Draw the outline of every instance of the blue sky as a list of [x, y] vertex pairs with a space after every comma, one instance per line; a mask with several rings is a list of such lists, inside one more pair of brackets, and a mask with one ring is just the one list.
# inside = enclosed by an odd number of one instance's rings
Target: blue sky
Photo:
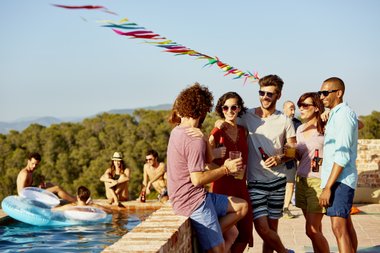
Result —
[[[117, 20], [126, 17], [144, 27], [188, 47], [205, 54], [219, 57], [222, 61], [242, 70], [258, 71], [260, 76], [276, 74], [283, 78], [285, 85], [278, 107], [282, 109], [282, 103], [288, 99], [296, 101], [302, 93], [319, 89], [322, 82], [328, 77], [337, 76], [343, 79], [347, 85], [345, 99], [359, 115], [368, 115], [374, 110], [380, 110], [378, 76], [380, 68], [380, 1], [372, 0], [355, 1], [351, 0], [322, 1], [240, 1], [213, 1], [195, 0], [186, 2], [176, 1], [89, 1], [37, 0], [33, 1], [1, 0], [0, 8], [0, 121], [11, 121], [26, 117], [52, 116], [61, 118], [93, 115], [107, 110], [151, 106], [173, 102], [177, 94], [185, 87], [197, 81], [209, 87], [216, 99], [227, 91], [237, 91], [249, 107], [258, 106], [257, 83], [243, 84], [243, 79], [233, 80], [216, 67], [201, 68], [207, 62], [187, 56], [175, 56], [138, 40], [117, 35], [96, 21], [107, 19]], [[115, 12], [117, 16], [94, 10], [69, 10], [53, 7], [52, 3], [72, 5], [102, 5]]]

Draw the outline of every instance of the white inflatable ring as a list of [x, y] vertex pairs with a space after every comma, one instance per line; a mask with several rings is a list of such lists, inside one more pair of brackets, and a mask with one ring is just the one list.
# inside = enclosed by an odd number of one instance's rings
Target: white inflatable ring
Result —
[[105, 219], [107, 215], [108, 214], [99, 208], [88, 206], [73, 206], [62, 211], [65, 217], [72, 220], [81, 221], [92, 221], [101, 221]]
[[33, 225], [40, 226], [65, 226], [85, 224], [96, 222], [106, 222], [113, 216], [108, 216], [104, 211], [98, 208], [86, 206], [82, 207], [77, 207], [73, 206], [66, 210], [60, 211], [52, 211], [51, 207], [41, 202], [19, 196], [12, 195], [14, 196], [9, 196], [4, 199], [1, 204], [3, 211], [11, 217], [19, 221]]
[[44, 189], [39, 188], [35, 187], [27, 187], [22, 189], [19, 195], [27, 199], [28, 199], [44, 203], [46, 205], [52, 207], [54, 207], [60, 204], [60, 201], [58, 197], [54, 194]]

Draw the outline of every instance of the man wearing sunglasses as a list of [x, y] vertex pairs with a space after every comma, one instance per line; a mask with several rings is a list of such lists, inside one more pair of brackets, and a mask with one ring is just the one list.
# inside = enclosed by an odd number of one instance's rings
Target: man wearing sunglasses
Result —
[[[276, 109], [276, 103], [280, 98], [283, 85], [282, 79], [276, 75], [269, 75], [259, 79], [259, 91], [260, 107], [250, 109], [238, 120], [238, 124], [242, 125], [248, 130], [249, 134], [248, 140], [249, 150], [247, 169], [247, 175], [248, 189], [250, 196], [253, 213], [255, 229], [263, 240], [263, 252], [271, 252], [275, 251], [280, 253], [293, 252], [285, 248], [277, 232], [279, 220], [282, 216], [285, 194], [285, 189], [287, 181], [285, 161], [291, 160], [283, 155], [284, 143], [295, 144], [295, 132], [292, 120]], [[267, 156], [261, 155], [259, 148], [268, 155]]]
[[343, 81], [335, 76], [324, 81], [319, 92], [320, 97], [325, 107], [331, 109], [325, 129], [324, 150], [323, 149], [324, 157], [321, 174], [321, 187], [323, 190], [319, 200], [320, 205], [327, 208], [326, 216], [330, 216], [332, 229], [337, 241], [339, 252], [356, 252], [358, 243], [356, 233], [351, 219], [350, 212], [352, 205], [358, 177], [357, 169], [355, 163], [357, 155], [358, 125], [357, 117], [354, 111], [343, 101], [343, 97], [345, 90], [345, 86]]
[[[143, 185], [145, 188], [146, 194], [149, 194], [151, 186], [159, 193], [158, 199], [161, 200], [167, 199], [167, 189], [165, 177], [166, 170], [165, 163], [158, 161], [158, 152], [152, 149], [146, 153], [146, 162], [143, 169]], [[166, 197], [163, 199], [161, 198]]]

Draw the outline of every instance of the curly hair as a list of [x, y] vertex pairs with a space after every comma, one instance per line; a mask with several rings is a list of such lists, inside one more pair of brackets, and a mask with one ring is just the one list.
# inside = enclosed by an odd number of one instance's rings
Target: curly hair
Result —
[[283, 87], [284, 82], [283, 81], [279, 76], [275, 75], [268, 75], [259, 79], [259, 85], [260, 87], [275, 86], [278, 92], [281, 92]]
[[297, 103], [298, 107], [308, 98], [311, 98], [313, 102], [313, 106], [315, 106], [319, 110], [315, 112], [315, 116], [317, 119], [317, 130], [320, 134], [324, 134], [324, 129], [326, 122], [323, 122], [321, 118], [321, 115], [324, 111], [324, 106], [322, 102], [318, 93], [316, 92], [308, 92], [301, 95]]
[[40, 154], [36, 152], [33, 152], [29, 154], [28, 157], [29, 161], [30, 160], [34, 158], [36, 161], [41, 161], [41, 156]]
[[205, 117], [207, 113], [211, 111], [213, 104], [213, 96], [207, 87], [203, 86], [196, 82], [196, 83], [180, 92], [173, 105], [171, 116], [169, 122], [176, 124], [180, 124], [180, 117], [187, 117], [195, 119], [202, 117]]
[[240, 117], [246, 112], [248, 108], [244, 106], [244, 102], [240, 95], [238, 93], [234, 92], [227, 92], [220, 97], [215, 108], [215, 110], [220, 117], [224, 119], [223, 109], [222, 108], [225, 102], [229, 99], [237, 99], [237, 104], [241, 109], [237, 116]]

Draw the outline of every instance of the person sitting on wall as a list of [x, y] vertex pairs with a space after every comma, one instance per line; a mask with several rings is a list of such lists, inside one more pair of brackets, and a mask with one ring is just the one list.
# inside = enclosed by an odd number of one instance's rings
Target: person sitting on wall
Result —
[[[29, 154], [27, 163], [26, 167], [21, 170], [18, 174], [17, 179], [17, 191], [19, 195], [24, 188], [33, 186], [33, 173], [36, 169], [40, 163], [41, 159], [41, 156], [38, 152]], [[71, 203], [76, 201], [75, 197], [71, 195], [59, 186], [51, 183], [46, 183], [42, 179], [38, 187], [42, 188], [57, 195], [60, 198]], [[39, 177], [44, 178], [43, 175]]]
[[158, 162], [158, 152], [152, 149], [147, 152], [146, 157], [146, 162], [143, 169], [143, 185], [145, 189], [146, 194], [149, 194], [151, 186], [159, 193], [158, 198], [161, 202], [161, 200], [167, 200], [168, 196], [167, 191], [167, 187], [165, 177], [166, 170], [165, 163], [161, 162]]
[[110, 168], [107, 169], [100, 179], [105, 184], [106, 196], [109, 201], [109, 203], [120, 207], [124, 207], [120, 201], [128, 201], [128, 184], [130, 177], [130, 169], [126, 167], [121, 153], [115, 151], [111, 159], [111, 163]]

